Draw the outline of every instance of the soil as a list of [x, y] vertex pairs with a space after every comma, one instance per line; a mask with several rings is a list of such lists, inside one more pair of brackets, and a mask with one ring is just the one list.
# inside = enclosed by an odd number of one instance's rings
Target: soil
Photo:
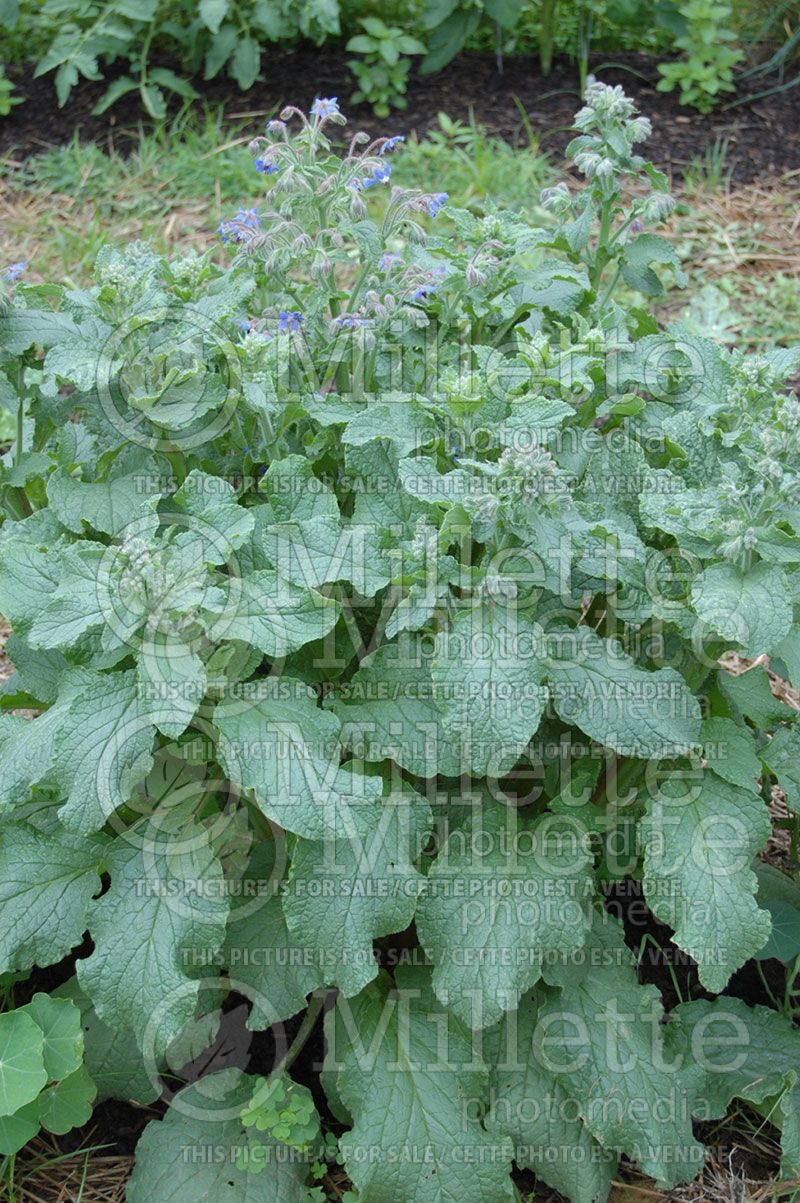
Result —
[[[193, 81], [207, 103], [224, 105], [226, 117], [232, 120], [273, 114], [287, 102], [308, 107], [316, 96], [337, 96], [354, 123], [372, 133], [387, 132], [423, 135], [438, 124], [439, 111], [467, 121], [471, 111], [488, 132], [515, 144], [527, 144], [528, 136], [519, 105], [524, 111], [542, 148], [560, 157], [570, 137], [569, 126], [579, 101], [577, 68], [568, 61], [557, 62], [550, 76], [542, 77], [535, 57], [510, 57], [499, 75], [493, 53], [463, 53], [439, 74], [410, 78], [407, 109], [385, 121], [375, 117], [368, 106], [352, 106], [346, 101], [354, 85], [341, 50], [300, 48], [292, 52], [270, 52], [267, 75], [244, 94], [227, 78]], [[679, 105], [676, 93], [657, 93], [657, 59], [636, 53], [608, 56], [593, 55], [590, 68], [605, 82], [621, 84], [653, 122], [653, 135], [647, 144], [648, 156], [678, 183], [695, 156], [701, 156], [719, 138], [729, 142], [728, 159], [735, 183], [746, 183], [800, 170], [800, 87], [762, 97], [758, 95], [778, 81], [743, 81], [735, 95], [712, 114], [704, 115]], [[120, 67], [110, 69], [104, 82], [80, 81], [64, 109], [58, 109], [51, 75], [34, 80], [30, 71], [14, 80], [25, 101], [0, 122], [0, 155], [12, 152], [17, 159], [69, 141], [77, 128], [82, 138], [125, 150], [140, 123], [150, 124], [135, 93], [125, 97], [108, 113], [94, 117], [90, 111]]]

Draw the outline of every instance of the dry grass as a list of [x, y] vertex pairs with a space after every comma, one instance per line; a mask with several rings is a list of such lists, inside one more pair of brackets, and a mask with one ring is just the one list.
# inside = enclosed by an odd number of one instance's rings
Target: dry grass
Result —
[[683, 212], [681, 203], [665, 229], [665, 235], [682, 248], [688, 244], [690, 267], [700, 267], [709, 280], [731, 273], [748, 277], [770, 278], [778, 270], [800, 274], [800, 170], [776, 180], [714, 191], [700, 189], [679, 195], [679, 201], [685, 201], [689, 212]]
[[[757, 347], [778, 340], [793, 341], [798, 337], [795, 315], [800, 294], [800, 172], [794, 172], [779, 179], [728, 189], [713, 190], [694, 187], [678, 195], [678, 207], [663, 232], [678, 251], [690, 279], [689, 296], [698, 294], [701, 289], [718, 289], [731, 306], [725, 317], [725, 341], [737, 338]], [[673, 320], [687, 307], [687, 293], [674, 289], [657, 308], [661, 321]]]
[[46, 197], [38, 193], [16, 190], [6, 181], [0, 179], [0, 262], [7, 263], [22, 258], [31, 259], [31, 268], [25, 279], [38, 283], [49, 277], [51, 258], [48, 251], [54, 241], [64, 240], [70, 246], [73, 237], [98, 227], [106, 230], [115, 243], [125, 243], [141, 239], [159, 242], [164, 249], [180, 250], [195, 249], [199, 251], [208, 249], [211, 239], [209, 201], [205, 198], [170, 206], [166, 219], [134, 216], [127, 196], [120, 196], [115, 206], [113, 223], [101, 214], [96, 203], [86, 201], [78, 194], [55, 193]]
[[[107, 1156], [100, 1152], [87, 1151], [65, 1156], [44, 1140], [36, 1139], [17, 1156], [13, 1189], [0, 1185], [0, 1203], [40, 1203], [124, 1203], [126, 1185], [132, 1169], [133, 1158], [125, 1156]], [[155, 1199], [152, 1203], [168, 1203]]]

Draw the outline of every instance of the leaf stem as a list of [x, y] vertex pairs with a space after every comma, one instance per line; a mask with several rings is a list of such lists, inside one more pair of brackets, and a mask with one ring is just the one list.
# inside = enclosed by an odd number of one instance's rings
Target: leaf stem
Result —
[[332, 991], [324, 989], [313, 994], [300, 1027], [295, 1037], [282, 1060], [277, 1063], [269, 1077], [274, 1077], [290, 1068], [307, 1042], [315, 1026], [328, 998]]

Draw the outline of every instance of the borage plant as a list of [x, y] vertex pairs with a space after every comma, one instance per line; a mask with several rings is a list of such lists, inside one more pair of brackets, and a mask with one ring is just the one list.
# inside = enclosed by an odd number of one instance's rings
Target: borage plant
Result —
[[[328, 134], [344, 121], [334, 100], [317, 100], [310, 117], [289, 108], [251, 148], [269, 190], [262, 205], [221, 223], [231, 266], [194, 254], [165, 262], [140, 245], [100, 255], [95, 286], [83, 292], [14, 282], [2, 325], [2, 400], [16, 411], [18, 436], [3, 465], [0, 607], [13, 626], [4, 707], [37, 713], [3, 718], [0, 969], [24, 977], [80, 949], [66, 992], [84, 1013], [86, 1065], [104, 1070], [104, 1094], [168, 1106], [143, 1132], [129, 1202], [339, 1198], [344, 1174], [361, 1203], [487, 1203], [514, 1198], [514, 1162], [578, 1203], [606, 1198], [622, 1155], [667, 1187], [695, 1175], [704, 1157], [691, 1120], [718, 1117], [739, 1096], [781, 1127], [786, 1175], [800, 1173], [800, 1039], [793, 1025], [792, 972], [780, 1007], [751, 1006], [722, 992], [749, 957], [794, 958], [795, 882], [756, 859], [771, 834], [767, 801], [777, 778], [797, 837], [796, 713], [770, 693], [765, 657], [800, 685], [798, 407], [780, 388], [797, 356], [732, 354], [677, 327], [662, 333], [643, 303], [680, 264], [652, 228], [671, 208], [664, 179], [634, 151], [649, 130], [620, 89], [591, 84], [570, 152], [586, 186], [546, 192], [553, 227], [538, 230], [511, 213], [477, 218], [434, 195], [391, 187], [392, 139], [356, 135], [340, 158]], [[673, 932], [684, 999], [665, 1021], [660, 993], [636, 974], [641, 929], [613, 918], [603, 900], [628, 885]], [[718, 662], [730, 651], [748, 668], [737, 677]]]

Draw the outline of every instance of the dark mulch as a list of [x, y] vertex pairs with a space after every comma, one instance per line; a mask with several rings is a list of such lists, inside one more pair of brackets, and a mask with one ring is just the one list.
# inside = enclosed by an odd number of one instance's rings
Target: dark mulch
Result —
[[[470, 108], [489, 132], [516, 144], [528, 141], [518, 103], [522, 106], [542, 147], [559, 156], [568, 142], [571, 119], [579, 103], [577, 70], [570, 62], [559, 62], [550, 76], [543, 78], [534, 57], [509, 58], [499, 75], [493, 54], [463, 53], [438, 75], [411, 78], [407, 110], [382, 122], [365, 106], [350, 106], [346, 101], [353, 87], [342, 51], [302, 48], [290, 53], [270, 52], [263, 79], [243, 95], [230, 80], [194, 81], [203, 98], [213, 104], [224, 104], [227, 116], [271, 112], [290, 102], [307, 107], [315, 97], [337, 95], [355, 123], [371, 132], [426, 133], [442, 110], [454, 118], [468, 119]], [[641, 54], [613, 55], [615, 66], [605, 66], [609, 59], [594, 55], [591, 68], [606, 82], [622, 84], [653, 121], [654, 130], [647, 154], [679, 181], [686, 167], [719, 137], [730, 140], [729, 160], [735, 181], [742, 184], [800, 168], [800, 87], [702, 115], [679, 105], [676, 93], [657, 93], [657, 60]], [[69, 140], [77, 127], [83, 138], [124, 147], [138, 123], [148, 121], [133, 93], [103, 116], [92, 116], [91, 110], [107, 84], [81, 81], [64, 109], [58, 110], [51, 76], [33, 80], [30, 74], [18, 81], [19, 92], [28, 99], [0, 123], [0, 152], [22, 157]], [[733, 100], [747, 95], [744, 84]]]

